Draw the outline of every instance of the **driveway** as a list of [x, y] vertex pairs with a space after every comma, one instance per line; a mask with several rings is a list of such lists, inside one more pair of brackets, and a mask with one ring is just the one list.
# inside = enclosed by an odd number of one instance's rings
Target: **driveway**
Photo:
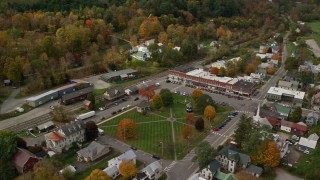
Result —
[[20, 89], [14, 89], [10, 95], [3, 103], [1, 106], [0, 110], [1, 110], [0, 114], [9, 112], [14, 110], [14, 109], [23, 105], [25, 101], [25, 98], [17, 99], [15, 97], [20, 91]]
[[282, 169], [278, 168], [275, 169], [276, 175], [275, 180], [302, 180], [302, 178], [297, 177], [289, 173]]
[[310, 40], [306, 40], [306, 44], [310, 47], [316, 57], [319, 58], [320, 56], [320, 49], [317, 43], [314, 39], [308, 39]]
[[97, 75], [84, 78], [82, 79], [89, 82], [93, 84], [94, 84], [94, 89], [103, 89], [107, 88], [111, 86], [111, 84], [104, 81], [100, 79], [100, 78], [102, 74], [101, 75]]

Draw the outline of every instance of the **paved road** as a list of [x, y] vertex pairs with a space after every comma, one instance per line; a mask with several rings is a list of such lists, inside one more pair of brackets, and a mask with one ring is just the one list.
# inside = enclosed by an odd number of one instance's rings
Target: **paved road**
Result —
[[275, 169], [276, 175], [275, 180], [302, 180], [304, 179], [295, 176], [289, 173], [282, 169], [278, 168]]
[[20, 91], [20, 89], [14, 89], [12, 93], [10, 95], [0, 106], [1, 106], [0, 111], [1, 109], [0, 114], [2, 113], [6, 113], [16, 109], [16, 108], [21, 106], [25, 100], [23, 99], [25, 98], [20, 99], [16, 99], [15, 97]]

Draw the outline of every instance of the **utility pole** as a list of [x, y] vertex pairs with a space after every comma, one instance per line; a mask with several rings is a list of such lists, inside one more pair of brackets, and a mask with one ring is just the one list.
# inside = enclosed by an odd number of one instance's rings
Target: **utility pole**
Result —
[[162, 158], [163, 156], [163, 142], [160, 142], [162, 150]]

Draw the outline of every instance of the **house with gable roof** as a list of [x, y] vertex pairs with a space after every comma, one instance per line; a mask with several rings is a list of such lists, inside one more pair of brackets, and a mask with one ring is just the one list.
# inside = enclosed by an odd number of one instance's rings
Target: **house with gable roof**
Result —
[[269, 122], [267, 118], [263, 117], [260, 116], [260, 103], [258, 106], [257, 112], [255, 116], [253, 116], [253, 121], [254, 123], [258, 123], [260, 125], [264, 125], [270, 128], [273, 128], [273, 125]]
[[31, 171], [33, 170], [33, 166], [41, 159], [27, 150], [21, 148], [17, 148], [17, 150], [13, 156], [11, 160], [11, 161], [16, 168], [18, 172], [23, 173], [27, 173], [25, 172]]
[[84, 136], [85, 130], [85, 126], [83, 121], [71, 121], [70, 123], [66, 124], [57, 130], [53, 131], [49, 133], [45, 134], [45, 140], [47, 148], [48, 148], [57, 153], [61, 153], [63, 150], [67, 150], [71, 147], [74, 142], [83, 142], [85, 139], [85, 134]]
[[319, 136], [315, 133], [313, 134], [312, 134], [307, 138], [301, 137], [298, 143], [299, 147], [299, 150], [304, 151], [310, 151], [315, 149], [318, 141], [319, 140]]
[[133, 179], [138, 180], [149, 180], [153, 179], [155, 180], [160, 178], [162, 174], [163, 168], [161, 163], [159, 162], [161, 161], [155, 161], [153, 162], [141, 170], [141, 172], [137, 173], [136, 177]]
[[119, 156], [112, 159], [108, 161], [108, 167], [103, 170], [103, 171], [107, 173], [111, 179], [115, 179], [120, 175], [119, 170], [119, 166], [123, 160], [132, 161], [135, 165], [136, 163], [136, 155], [133, 150], [129, 150]]
[[314, 112], [309, 112], [311, 113], [308, 113], [306, 120], [306, 124], [310, 126], [315, 125], [317, 125], [317, 120], [318, 122], [319, 117], [318, 113]]
[[311, 102], [312, 102], [311, 106], [312, 105], [313, 110], [319, 111], [320, 109], [320, 92], [319, 92], [313, 96]]
[[123, 87], [119, 86], [117, 87], [111, 88], [106, 90], [106, 92], [104, 94], [104, 98], [109, 101], [112, 101], [117, 100], [123, 98], [126, 94]]
[[307, 133], [308, 129], [306, 125], [302, 124], [300, 124], [288, 121], [283, 120], [281, 121], [281, 125], [280, 129], [287, 132], [292, 133], [299, 136], [303, 136]]
[[242, 153], [236, 148], [232, 146], [227, 146], [220, 150], [216, 159], [217, 160], [219, 161], [222, 168], [233, 173], [237, 171], [235, 170], [242, 168], [254, 176], [258, 177], [263, 173], [263, 169], [262, 168], [251, 164], [251, 160], [250, 156], [247, 155]]
[[236, 179], [233, 173], [227, 173], [221, 172], [221, 166], [219, 162], [220, 161], [214, 160], [209, 163], [211, 164], [209, 164], [198, 173], [195, 174], [188, 179], [189, 180], [232, 180]]
[[77, 152], [77, 160], [81, 162], [82, 161], [88, 162], [90, 161], [94, 161], [99, 158], [105, 155], [111, 151], [111, 147], [106, 145], [103, 145], [95, 141], [92, 141], [88, 146], [82, 149]]

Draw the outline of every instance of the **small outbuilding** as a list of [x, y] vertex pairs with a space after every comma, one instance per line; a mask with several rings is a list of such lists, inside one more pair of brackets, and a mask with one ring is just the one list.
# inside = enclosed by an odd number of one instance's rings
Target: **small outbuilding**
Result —
[[141, 113], [146, 112], [148, 110], [150, 110], [150, 103], [146, 100], [141, 101], [138, 105], [137, 103], [137, 111]]
[[85, 100], [84, 99], [83, 104], [84, 109], [88, 110], [91, 109], [92, 105], [93, 105], [90, 100]]
[[36, 128], [39, 132], [40, 133], [48, 131], [54, 128], [55, 126], [55, 124], [51, 121], [49, 121], [47, 122], [37, 126]]

